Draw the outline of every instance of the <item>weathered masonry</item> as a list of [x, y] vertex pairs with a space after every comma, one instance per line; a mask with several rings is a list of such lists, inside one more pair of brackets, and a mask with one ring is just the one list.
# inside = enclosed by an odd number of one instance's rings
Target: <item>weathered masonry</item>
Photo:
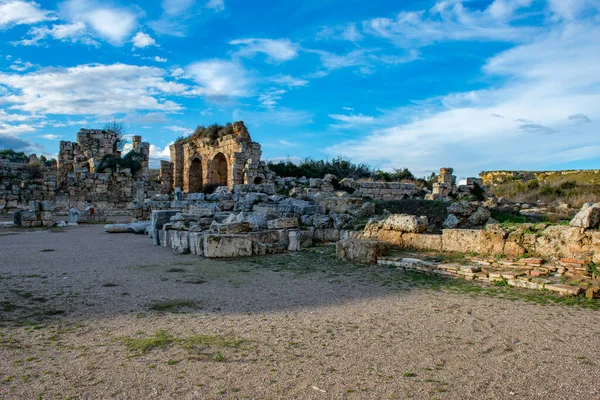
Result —
[[274, 174], [267, 169], [264, 162], [259, 161], [262, 153], [260, 144], [251, 140], [250, 135], [243, 122], [234, 122], [232, 133], [225, 135], [214, 140], [203, 135], [195, 134], [186, 138], [180, 139], [170, 146], [171, 158], [171, 163], [161, 162], [161, 179], [163, 183], [163, 192], [170, 192], [176, 187], [180, 187], [186, 193], [200, 192], [207, 185], [227, 186], [231, 189], [237, 184], [260, 184], [272, 181]]

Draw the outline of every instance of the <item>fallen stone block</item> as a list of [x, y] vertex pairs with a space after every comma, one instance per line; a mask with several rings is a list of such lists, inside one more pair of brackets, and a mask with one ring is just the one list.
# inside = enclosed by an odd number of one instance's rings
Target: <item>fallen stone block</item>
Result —
[[597, 228], [600, 224], [600, 204], [596, 203], [586, 203], [570, 222], [570, 226], [577, 227], [587, 229], [592, 229]]
[[152, 229], [162, 230], [164, 224], [169, 222], [171, 218], [181, 211], [175, 210], [153, 210], [151, 218], [151, 225]]
[[336, 256], [340, 259], [362, 264], [376, 264], [378, 257], [385, 255], [388, 246], [384, 243], [378, 241], [364, 240], [348, 239], [339, 241], [336, 244]]
[[562, 284], [547, 284], [544, 288], [550, 291], [557, 292], [562, 296], [566, 295], [577, 296], [581, 293], [582, 289], [581, 287], [573, 286]]
[[209, 234], [204, 236], [204, 255], [208, 258], [226, 258], [248, 256], [252, 256], [253, 252], [253, 240], [246, 235], [236, 235], [230, 234], [224, 235], [216, 234]]
[[286, 229], [297, 228], [299, 227], [298, 218], [294, 217], [284, 217], [273, 220], [267, 221], [268, 229]]
[[296, 231], [289, 231], [288, 235], [289, 239], [288, 250], [291, 251], [299, 251], [305, 248], [312, 247], [313, 243], [313, 231], [302, 231], [298, 230]]
[[190, 231], [188, 241], [189, 239], [189, 245], [190, 253], [196, 255], [204, 255], [204, 247], [203, 249], [204, 241], [204, 233], [196, 232], [191, 232]]

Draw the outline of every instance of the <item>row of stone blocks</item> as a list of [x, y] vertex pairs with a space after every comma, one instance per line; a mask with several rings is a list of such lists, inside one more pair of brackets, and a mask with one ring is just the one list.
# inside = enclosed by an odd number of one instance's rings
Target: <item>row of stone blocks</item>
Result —
[[[580, 295], [583, 291], [581, 287], [557, 283], [547, 279], [535, 277], [531, 277], [523, 273], [512, 271], [485, 271], [481, 267], [473, 265], [463, 265], [456, 263], [437, 263], [411, 258], [405, 258], [399, 259], [382, 257], [378, 257], [377, 264], [383, 266], [390, 267], [390, 266], [402, 268], [406, 270], [429, 274], [433, 274], [452, 278], [456, 278], [481, 282], [486, 283], [505, 282], [509, 286], [525, 288], [535, 290], [546, 290], [559, 293], [561, 295], [567, 295], [576, 296]], [[591, 298], [596, 298], [596, 292], [592, 291]]]

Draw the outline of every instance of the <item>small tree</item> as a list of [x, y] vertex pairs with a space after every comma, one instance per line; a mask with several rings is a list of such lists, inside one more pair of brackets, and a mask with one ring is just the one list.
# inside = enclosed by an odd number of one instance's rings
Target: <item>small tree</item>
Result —
[[114, 133], [116, 135], [117, 141], [115, 145], [117, 151], [123, 151], [125, 145], [127, 141], [124, 137], [127, 133], [127, 127], [124, 122], [120, 121], [113, 120], [112, 122], [108, 122], [103, 126], [103, 130]]

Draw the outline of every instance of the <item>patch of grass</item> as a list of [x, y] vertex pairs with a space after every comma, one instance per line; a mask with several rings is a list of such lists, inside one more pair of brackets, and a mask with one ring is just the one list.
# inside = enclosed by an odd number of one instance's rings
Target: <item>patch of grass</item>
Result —
[[42, 249], [41, 252], [53, 252], [57, 250], [54, 249]]
[[193, 308], [198, 304], [194, 301], [188, 300], [165, 300], [167, 301], [162, 301], [154, 303], [150, 308], [151, 310], [164, 312], [177, 310], [183, 308]]
[[404, 375], [402, 376], [410, 378], [418, 376], [414, 373], [410, 372], [406, 372], [402, 374]]
[[[210, 335], [198, 335], [181, 338], [176, 337], [163, 330], [160, 330], [152, 336], [143, 338], [122, 338], [122, 340], [129, 350], [141, 354], [145, 354], [154, 349], [165, 348], [171, 345], [176, 345], [189, 352], [204, 352], [208, 348], [227, 348], [236, 349], [248, 341], [230, 336]], [[166, 364], [173, 365], [180, 361], [175, 361], [171, 360]], [[215, 362], [220, 354], [224, 358], [220, 352], [215, 355]]]
[[164, 348], [168, 346], [173, 343], [177, 339], [163, 330], [159, 330], [154, 336], [146, 338], [123, 338], [123, 341], [127, 347], [131, 351], [135, 351], [144, 354], [154, 349], [159, 348]]
[[225, 356], [220, 352], [219, 352], [215, 355], [214, 360], [217, 362], [224, 362], [225, 360]]

